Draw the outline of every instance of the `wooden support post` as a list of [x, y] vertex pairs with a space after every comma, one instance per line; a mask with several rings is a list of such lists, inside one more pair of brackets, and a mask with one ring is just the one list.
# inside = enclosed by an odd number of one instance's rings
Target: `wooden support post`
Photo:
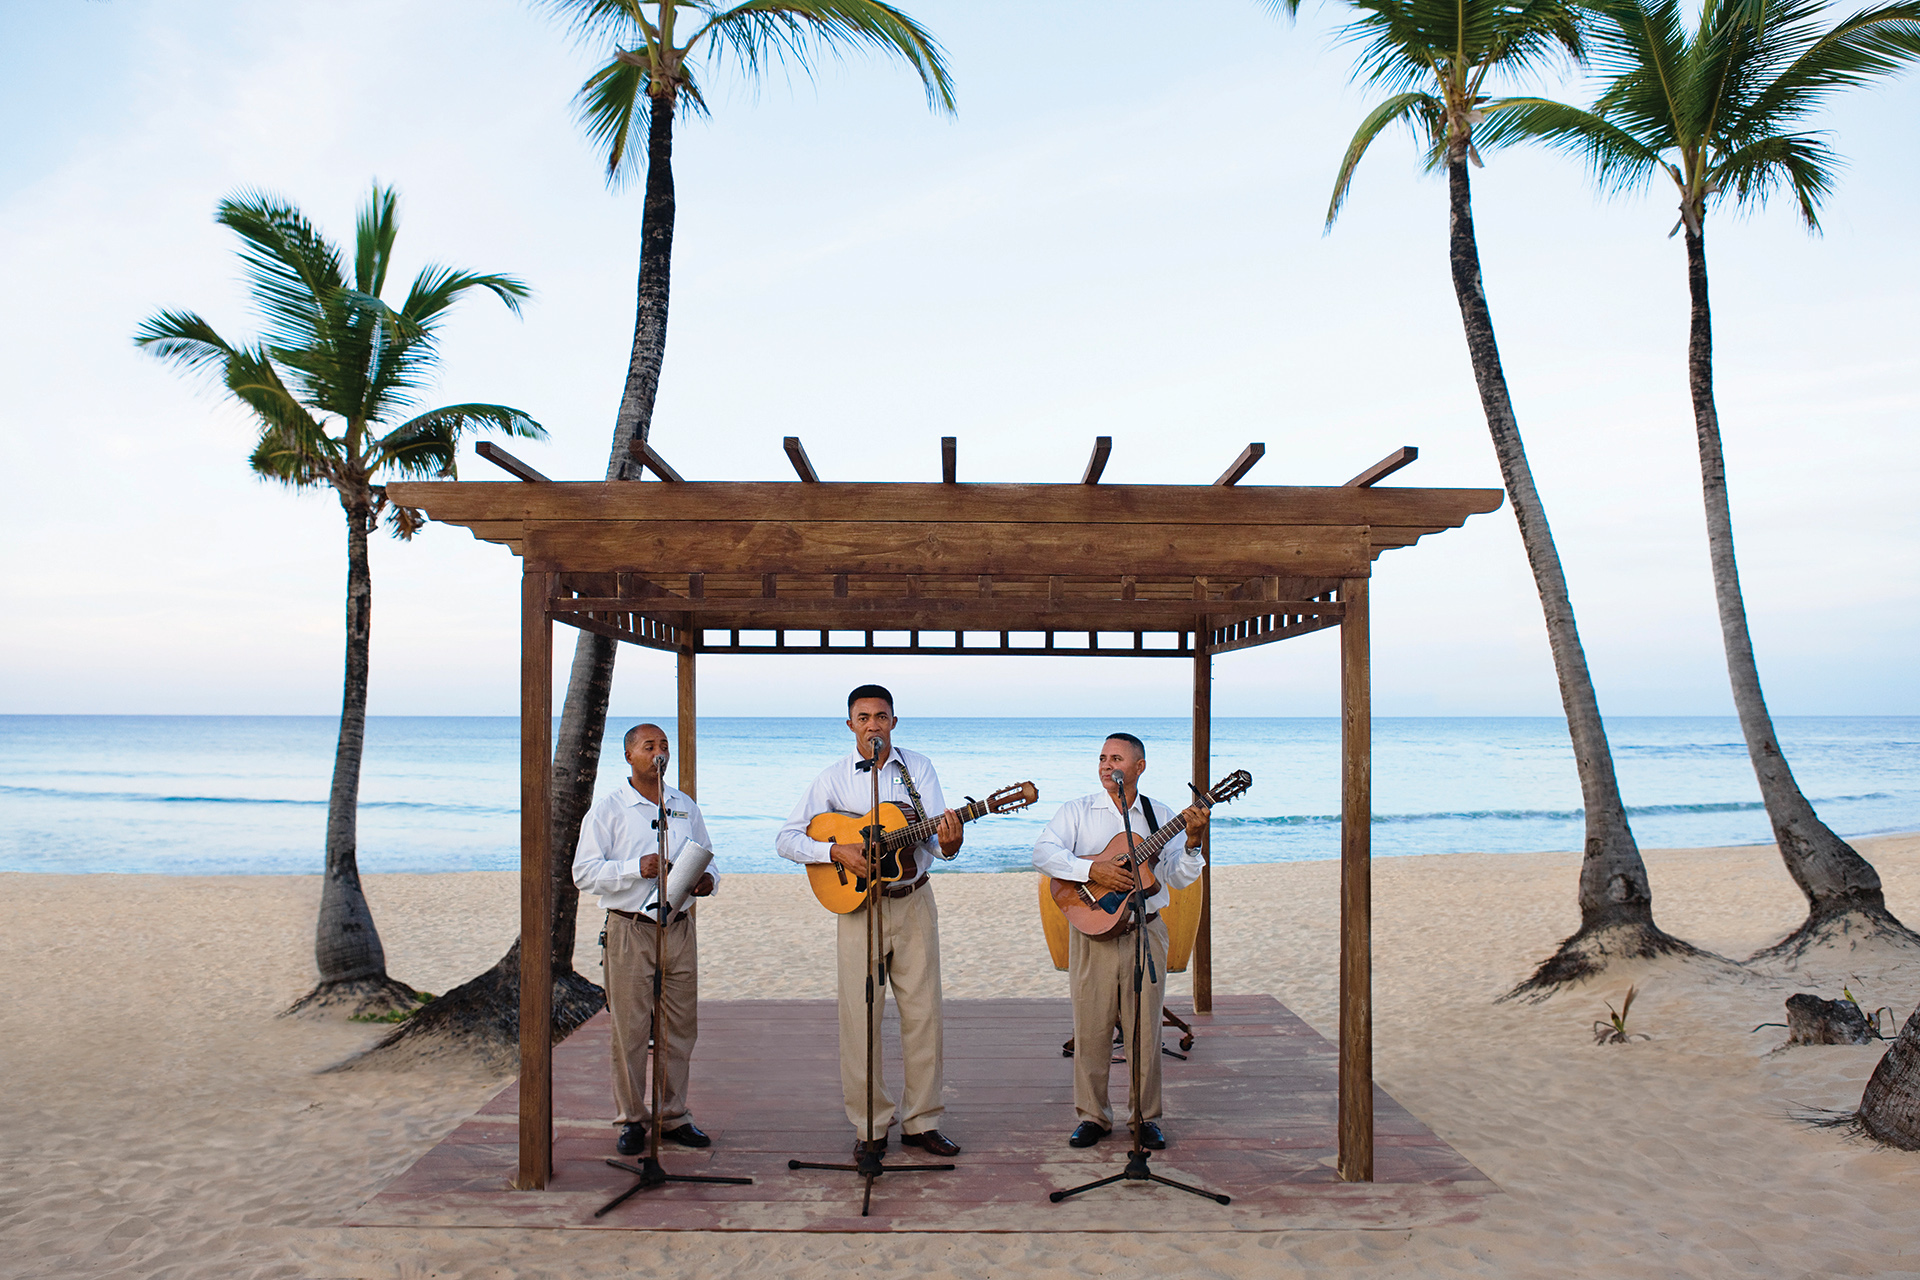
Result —
[[[1202, 647], [1194, 654], [1192, 726], [1192, 776], [1194, 785], [1204, 790], [1210, 786], [1211, 686], [1211, 655]], [[1203, 838], [1202, 853], [1209, 860], [1201, 875], [1201, 907], [1190, 967], [1190, 978], [1194, 1012], [1202, 1015], [1212, 1011], [1212, 957], [1210, 923], [1210, 855], [1211, 827]]]
[[678, 682], [677, 720], [678, 788], [689, 797], [697, 800], [696, 653], [689, 647], [682, 647], [678, 652], [677, 670]]
[[523, 573], [521, 729], [521, 859], [519, 1157], [516, 1189], [545, 1189], [552, 1175], [552, 1052], [551, 1033], [553, 901], [551, 845], [552, 691], [552, 624], [549, 606], [553, 576], [544, 572]]
[[1368, 579], [1345, 579], [1339, 595], [1345, 606], [1341, 626], [1342, 775], [1339, 990], [1338, 1173], [1345, 1182], [1374, 1180], [1374, 1127], [1372, 1057], [1370, 927], [1371, 725]]

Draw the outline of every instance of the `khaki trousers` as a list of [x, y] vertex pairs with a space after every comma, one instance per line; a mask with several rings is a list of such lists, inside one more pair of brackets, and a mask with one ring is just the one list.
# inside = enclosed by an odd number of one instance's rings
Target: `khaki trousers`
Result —
[[1141, 1024], [1141, 1045], [1134, 1045], [1134, 980], [1135, 938], [1132, 933], [1116, 939], [1094, 940], [1076, 930], [1069, 930], [1069, 980], [1074, 1017], [1074, 1059], [1075, 1106], [1078, 1117], [1112, 1130], [1115, 1122], [1109, 1100], [1113, 1032], [1117, 1021], [1125, 1033], [1129, 1071], [1137, 1053], [1146, 1060], [1140, 1063], [1140, 1113], [1143, 1120], [1158, 1119], [1162, 1113], [1161, 1029], [1169, 933], [1163, 920], [1155, 919], [1146, 928], [1153, 965], [1141, 989], [1145, 999]]
[[[932, 884], [904, 898], [877, 898], [881, 930], [876, 954], [884, 966], [885, 985], [876, 989], [872, 1012], [875, 1053], [872, 1132], [866, 1132], [867, 1096], [867, 1037], [865, 1024], [867, 961], [867, 907], [838, 916], [837, 951], [840, 1064], [846, 1113], [858, 1136], [870, 1139], [884, 1138], [897, 1115], [904, 1133], [919, 1133], [938, 1128], [944, 1113], [942, 1003], [938, 921]], [[885, 1087], [879, 1038], [887, 986], [892, 988], [900, 1025], [905, 1087], [899, 1108]]]
[[[651, 1124], [647, 1101], [651, 1083], [648, 1048], [653, 1012], [652, 982], [656, 958], [658, 925], [608, 913], [606, 919], [605, 986], [612, 1027], [612, 1076], [619, 1123]], [[665, 1130], [691, 1121], [687, 1100], [691, 1056], [697, 1036], [697, 937], [692, 915], [667, 926], [661, 1000], [664, 1079], [661, 1122]]]

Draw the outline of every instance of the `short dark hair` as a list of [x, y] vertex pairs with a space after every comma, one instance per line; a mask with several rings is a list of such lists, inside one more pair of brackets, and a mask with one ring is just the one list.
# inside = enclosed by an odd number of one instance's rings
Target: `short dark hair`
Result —
[[1107, 735], [1103, 741], [1119, 740], [1129, 743], [1133, 747], [1143, 761], [1146, 756], [1145, 746], [1141, 739], [1128, 732], [1115, 732]]
[[864, 684], [853, 689], [848, 696], [848, 710], [850, 714], [854, 703], [863, 699], [877, 699], [885, 701], [891, 714], [894, 709], [894, 700], [889, 690], [877, 684]]
[[642, 722], [631, 727], [623, 737], [623, 754], [631, 749], [635, 739], [642, 729], [649, 728], [662, 728], [650, 722]]

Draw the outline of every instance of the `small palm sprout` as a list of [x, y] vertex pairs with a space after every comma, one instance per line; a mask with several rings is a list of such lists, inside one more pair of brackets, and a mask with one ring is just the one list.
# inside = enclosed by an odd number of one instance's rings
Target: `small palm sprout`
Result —
[[1592, 1027], [1595, 1044], [1623, 1044], [1635, 1040], [1651, 1040], [1650, 1036], [1644, 1033], [1630, 1033], [1627, 1028], [1628, 1015], [1637, 992], [1636, 986], [1630, 985], [1626, 992], [1620, 1008], [1616, 1013], [1611, 1003], [1607, 1003], [1609, 1019], [1593, 1021]]

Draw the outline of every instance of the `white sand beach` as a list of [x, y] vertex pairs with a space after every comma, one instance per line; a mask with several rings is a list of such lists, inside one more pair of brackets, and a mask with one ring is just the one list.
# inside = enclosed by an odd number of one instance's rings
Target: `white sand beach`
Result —
[[[600, 1231], [346, 1229], [337, 1224], [489, 1097], [501, 1082], [445, 1062], [398, 1072], [315, 1073], [375, 1039], [378, 1028], [275, 1018], [310, 982], [310, 942], [317, 878], [0, 875], [6, 998], [0, 1020], [0, 1270], [10, 1277], [570, 1277], [627, 1274], [823, 1280], [833, 1275], [1282, 1277], [1337, 1266], [1355, 1275], [1696, 1277], [1920, 1275], [1920, 1155], [1888, 1151], [1794, 1119], [1810, 1109], [1852, 1110], [1882, 1047], [1778, 1047], [1784, 997], [1804, 988], [1906, 1013], [1920, 997], [1920, 958], [1854, 954], [1783, 977], [1721, 978], [1698, 966], [1631, 967], [1541, 1004], [1494, 1003], [1575, 927], [1576, 854], [1401, 857], [1376, 863], [1376, 1066], [1380, 1084], [1505, 1190], [1470, 1224], [1396, 1231], [1320, 1230], [1238, 1235], [717, 1235]], [[1222, 867], [1216, 874], [1216, 991], [1272, 993], [1327, 1036], [1335, 1027], [1335, 864]], [[703, 996], [831, 995], [830, 929], [794, 877], [733, 876], [702, 917]], [[513, 935], [518, 894], [506, 873], [370, 876], [367, 883], [395, 977], [440, 992], [491, 964]], [[1669, 931], [1729, 957], [1744, 957], [1798, 924], [1803, 903], [1770, 847], [1648, 852], [1658, 920]], [[950, 874], [938, 880], [948, 995], [1065, 995], [1065, 978], [1047, 963], [1028, 874]], [[1920, 835], [1860, 841], [1886, 880], [1889, 907], [1920, 924]], [[1631, 1027], [1651, 1040], [1596, 1047], [1588, 1026], [1637, 981]], [[594, 912], [584, 908], [578, 967], [597, 978]]]

